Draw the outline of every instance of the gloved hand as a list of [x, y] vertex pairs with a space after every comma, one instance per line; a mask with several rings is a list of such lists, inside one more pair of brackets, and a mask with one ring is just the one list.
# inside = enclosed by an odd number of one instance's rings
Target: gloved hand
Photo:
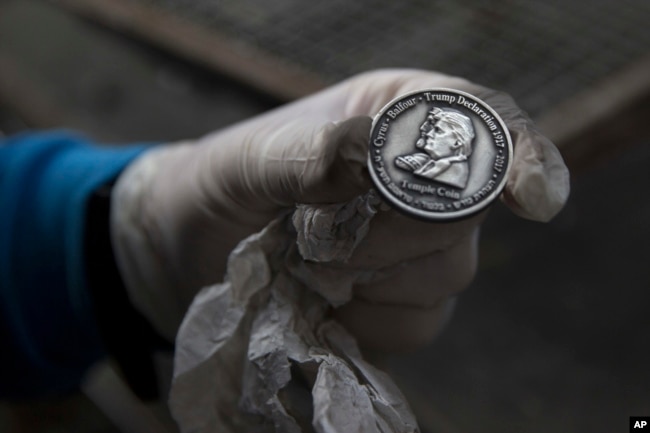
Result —
[[[502, 200], [519, 216], [542, 221], [549, 220], [561, 209], [569, 193], [569, 177], [558, 150], [539, 133], [510, 97], [463, 80], [432, 72], [412, 70], [386, 70], [361, 74], [308, 97], [200, 139], [161, 147], [142, 156], [122, 174], [113, 193], [112, 236], [118, 264], [134, 304], [162, 334], [172, 339], [195, 293], [202, 287], [223, 280], [227, 256], [240, 240], [265, 226], [277, 213], [298, 203], [341, 203], [367, 191], [371, 186], [365, 165], [371, 119], [387, 102], [406, 92], [434, 87], [452, 88], [474, 94], [495, 109], [505, 121], [513, 137], [514, 159]], [[341, 272], [351, 269], [392, 270], [390, 278], [356, 287], [354, 300], [333, 312], [365, 348], [388, 350], [408, 349], [426, 343], [437, 333], [451, 309], [454, 296], [468, 285], [476, 272], [478, 230], [485, 213], [455, 223], [437, 224], [418, 221], [389, 210], [374, 217], [368, 234]]]

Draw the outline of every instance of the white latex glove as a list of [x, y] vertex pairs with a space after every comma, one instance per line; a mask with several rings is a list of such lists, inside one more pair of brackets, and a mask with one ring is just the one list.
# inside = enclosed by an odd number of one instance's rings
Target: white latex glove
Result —
[[[371, 119], [385, 103], [406, 92], [435, 87], [455, 88], [475, 95], [493, 107], [506, 122], [514, 142], [514, 156], [503, 199], [514, 212], [526, 218], [547, 221], [561, 209], [569, 193], [569, 175], [558, 151], [548, 139], [540, 135], [510, 97], [458, 78], [431, 72], [412, 70], [384, 70], [358, 75], [311, 96], [194, 141], [165, 146], [143, 155], [121, 175], [113, 195], [112, 232], [116, 258], [133, 302], [162, 334], [172, 339], [195, 293], [203, 286], [222, 281], [228, 255], [240, 240], [263, 227], [281, 211], [300, 203], [331, 203], [347, 201], [372, 187], [365, 167]], [[476, 272], [478, 232], [484, 213], [462, 221], [443, 224], [421, 222], [392, 211], [381, 212], [372, 220], [370, 231], [347, 264], [341, 264], [341, 272], [351, 269], [389, 270], [390, 278], [355, 288], [355, 299], [333, 312], [366, 348], [386, 350], [408, 349], [426, 343], [437, 333], [450, 309], [454, 295], [467, 287]]]

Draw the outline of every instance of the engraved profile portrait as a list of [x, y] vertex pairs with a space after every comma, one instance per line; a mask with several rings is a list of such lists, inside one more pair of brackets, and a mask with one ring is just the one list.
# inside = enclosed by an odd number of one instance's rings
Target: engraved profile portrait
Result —
[[423, 151], [396, 157], [395, 164], [398, 168], [412, 172], [416, 176], [439, 182], [462, 189], [466, 187], [469, 174], [469, 168], [468, 159], [472, 152], [473, 148], [472, 144], [475, 137], [474, 127], [470, 118], [458, 111], [451, 109], [443, 109], [436, 107], [428, 112], [425, 122], [420, 126], [420, 136], [415, 144], [415, 148]]

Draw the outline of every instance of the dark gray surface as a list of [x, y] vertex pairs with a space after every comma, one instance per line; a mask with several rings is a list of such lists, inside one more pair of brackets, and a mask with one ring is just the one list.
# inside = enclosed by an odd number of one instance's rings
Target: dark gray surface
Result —
[[180, 61], [150, 47], [109, 32], [69, 15], [43, 2], [28, 0], [0, 0], [0, 59], [5, 58], [10, 60], [20, 76], [38, 89], [36, 97], [59, 110], [61, 126], [81, 129], [97, 139], [107, 141], [171, 141], [198, 136], [268, 109], [275, 104], [229, 80]]
[[593, 84], [608, 74], [650, 50], [650, 2], [643, 0], [543, 0], [471, 0], [467, 1], [433, 0], [334, 0], [323, 2], [304, 2], [297, 0], [137, 0], [144, 3], [160, 6], [209, 28], [213, 28], [298, 64], [330, 81], [335, 81], [361, 71], [381, 67], [415, 67], [455, 74], [511, 93], [531, 115], [536, 115]]
[[554, 221], [546, 225], [524, 221], [509, 215], [502, 205], [494, 210], [483, 229], [481, 270], [470, 290], [461, 296], [456, 315], [441, 338], [428, 349], [393, 362], [393, 369], [417, 398], [425, 400], [452, 419], [461, 432], [621, 432], [626, 430], [628, 416], [636, 414], [650, 414], [650, 299], [650, 204], [642, 195], [650, 185], [650, 143], [642, 143], [625, 155], [574, 181], [572, 195], [568, 205]]

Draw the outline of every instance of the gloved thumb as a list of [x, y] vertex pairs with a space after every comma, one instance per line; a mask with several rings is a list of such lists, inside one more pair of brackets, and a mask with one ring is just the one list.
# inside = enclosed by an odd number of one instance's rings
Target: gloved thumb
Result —
[[[266, 212], [300, 203], [331, 203], [348, 201], [358, 195], [367, 192], [371, 185], [366, 163], [369, 133], [372, 121], [369, 117], [361, 116], [338, 122], [303, 119], [285, 122], [282, 126], [265, 125], [233, 142], [238, 142], [237, 146], [231, 147], [227, 165], [222, 158], [214, 158], [221, 163], [214, 171], [216, 178], [214, 182], [232, 203], [243, 210]], [[214, 152], [219, 152], [219, 146], [213, 146]]]

